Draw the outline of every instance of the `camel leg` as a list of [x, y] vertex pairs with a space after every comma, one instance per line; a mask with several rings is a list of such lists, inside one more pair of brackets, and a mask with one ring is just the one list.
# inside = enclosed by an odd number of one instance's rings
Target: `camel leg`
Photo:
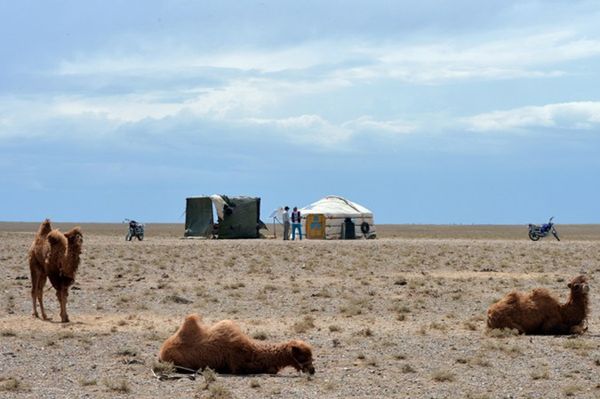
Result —
[[49, 320], [49, 319], [46, 314], [45, 311], [43, 303], [43, 292], [47, 277], [44, 273], [40, 272], [38, 276], [37, 283], [37, 299], [39, 303], [43, 321], [44, 320]]
[[[37, 305], [36, 301], [40, 296], [40, 281], [43, 273], [41, 270], [41, 266], [35, 258], [31, 256], [29, 263], [30, 267], [31, 281], [32, 312], [32, 316], [39, 318], [39, 315], [37, 311]], [[43, 312], [43, 304], [42, 306], [42, 314]]]
[[32, 307], [32, 316], [38, 318], [39, 316], [37, 309], [37, 305], [36, 301], [38, 294], [38, 278], [39, 274], [35, 268], [33, 260], [30, 260], [31, 281], [32, 285], [31, 287]]
[[69, 322], [68, 314], [67, 313], [66, 309], [66, 305], [68, 293], [68, 288], [66, 287], [61, 287], [57, 292], [57, 297], [60, 304], [61, 312], [60, 310], [61, 320], [64, 323]]

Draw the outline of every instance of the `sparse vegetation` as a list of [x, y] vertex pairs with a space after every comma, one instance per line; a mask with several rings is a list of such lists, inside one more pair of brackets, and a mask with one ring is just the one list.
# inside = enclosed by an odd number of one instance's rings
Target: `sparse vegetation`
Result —
[[581, 390], [581, 388], [579, 385], [573, 384], [569, 384], [563, 388], [563, 392], [565, 396], [569, 397], [573, 397], [577, 395]]
[[[245, 397], [389, 397], [401, 380], [403, 397], [440, 397], [493, 398], [517, 392], [519, 397], [595, 397], [599, 364], [597, 335], [599, 300], [595, 259], [600, 259], [600, 227], [594, 239], [579, 240], [566, 233], [564, 243], [548, 241], [532, 244], [520, 228], [492, 237], [477, 226], [456, 226], [458, 240], [439, 227], [389, 227], [379, 240], [282, 242], [278, 240], [180, 240], [181, 225], [169, 233], [160, 233], [161, 226], [149, 228], [147, 240], [131, 245], [119, 234], [93, 231], [97, 226], [82, 226], [86, 235], [80, 279], [69, 294], [71, 323], [58, 323], [58, 302], [47, 284], [44, 294], [47, 312], [54, 316], [51, 323], [30, 317], [30, 281], [19, 277], [29, 273], [26, 257], [32, 234], [0, 234], [0, 258], [8, 277], [0, 281], [0, 338], [2, 369], [0, 376], [0, 398], [43, 394], [45, 387], [60, 381], [73, 397], [173, 397], [222, 398]], [[256, 375], [238, 379], [204, 370], [193, 382], [176, 372], [173, 365], [154, 360], [163, 341], [177, 329], [186, 313], [198, 312], [208, 324], [223, 319], [234, 319], [255, 339], [277, 342], [300, 338], [312, 344], [316, 375], [298, 378], [295, 370], [288, 368], [278, 377]], [[589, 332], [577, 338], [515, 335], [515, 331], [487, 330], [485, 311], [489, 303], [514, 289], [529, 291], [542, 283], [558, 293], [584, 268], [591, 279]], [[156, 374], [183, 379], [154, 381], [150, 366]], [[13, 297], [12, 313], [7, 313], [6, 298]], [[178, 296], [194, 303], [178, 303]], [[470, 381], [486, 381], [480, 388]], [[401, 238], [384, 238], [395, 233]]]
[[259, 388], [261, 385], [259, 381], [260, 380], [255, 379], [251, 379], [250, 382], [250, 387], [253, 388]]
[[91, 386], [96, 386], [97, 384], [97, 380], [93, 378], [89, 379], [80, 379], [79, 381], [80, 385], [84, 387]]
[[16, 392], [20, 391], [25, 390], [25, 387], [21, 381], [22, 380], [12, 377], [10, 377], [6, 379], [0, 379], [0, 392]]
[[121, 356], [129, 356], [133, 357], [137, 356], [138, 352], [135, 349], [128, 347], [120, 349], [116, 353], [116, 355]]
[[126, 378], [120, 377], [115, 378], [105, 378], [104, 383], [109, 390], [114, 392], [121, 393], [130, 393], [131, 389], [129, 383]]
[[252, 333], [252, 338], [256, 339], [257, 340], [266, 340], [268, 339], [268, 335], [266, 332], [262, 331], [258, 331], [253, 334]]
[[453, 373], [451, 371], [447, 370], [438, 370], [433, 373], [432, 378], [434, 381], [441, 382], [449, 382], [454, 381], [455, 377]]
[[538, 366], [531, 372], [531, 376], [533, 380], [548, 379], [549, 379], [549, 370], [547, 366], [545, 365], [541, 365], [543, 366]]
[[314, 328], [315, 328], [314, 320], [315, 320], [313, 316], [307, 315], [302, 320], [295, 323], [292, 327], [293, 331], [297, 333], [304, 333]]
[[163, 362], [156, 360], [154, 360], [152, 367], [153, 371], [157, 374], [161, 374], [166, 375], [173, 373], [175, 371], [175, 367], [173, 363], [169, 362]]

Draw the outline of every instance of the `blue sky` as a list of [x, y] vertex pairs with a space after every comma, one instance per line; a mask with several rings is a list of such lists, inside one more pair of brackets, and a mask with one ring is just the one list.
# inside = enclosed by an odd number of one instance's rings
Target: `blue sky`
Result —
[[342, 195], [373, 210], [377, 223], [539, 223], [554, 214], [557, 223], [600, 223], [600, 25], [600, 4], [595, 1], [243, 1], [0, 1], [0, 221], [37, 221], [47, 217], [60, 221], [118, 222], [127, 217], [149, 222], [182, 222], [186, 196], [217, 193], [261, 196], [263, 217], [280, 204], [304, 206], [328, 194]]

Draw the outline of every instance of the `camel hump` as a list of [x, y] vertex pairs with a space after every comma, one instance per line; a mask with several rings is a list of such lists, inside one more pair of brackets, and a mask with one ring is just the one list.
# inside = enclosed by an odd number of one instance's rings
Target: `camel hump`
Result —
[[531, 296], [532, 300], [536, 300], [545, 299], [551, 297], [551, 295], [547, 289], [543, 288], [536, 288], [531, 291]]
[[213, 325], [211, 329], [215, 331], [238, 331], [242, 332], [238, 324], [232, 320], [226, 319], [218, 322]]
[[184, 320], [184, 324], [190, 323], [198, 325], [201, 323], [202, 323], [202, 317], [199, 315], [194, 313], [186, 316]]
[[48, 234], [52, 231], [51, 223], [49, 219], [45, 219], [40, 225], [39, 229], [37, 234], [41, 236], [43, 235], [44, 236]]
[[224, 341], [229, 342], [245, 341], [248, 339], [237, 323], [231, 320], [226, 319], [213, 324], [208, 332], [213, 339], [220, 339]]
[[197, 337], [202, 334], [201, 319], [199, 315], [195, 314], [191, 314], [186, 316], [183, 323], [179, 329], [177, 333], [182, 340], [198, 338]]
[[66, 239], [62, 233], [58, 230], [55, 229], [50, 232], [47, 236], [48, 241], [52, 247], [60, 245], [65, 246], [67, 245]]
[[513, 291], [506, 295], [505, 300], [506, 303], [509, 304], [513, 304], [518, 302], [519, 300], [519, 293], [515, 291]]

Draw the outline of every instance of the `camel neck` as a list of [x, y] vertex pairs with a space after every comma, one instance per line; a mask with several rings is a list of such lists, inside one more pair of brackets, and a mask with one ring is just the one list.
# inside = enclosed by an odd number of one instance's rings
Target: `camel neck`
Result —
[[80, 258], [81, 248], [77, 246], [72, 248], [70, 245], [65, 256], [65, 265], [63, 273], [69, 277], [73, 277], [77, 270], [79, 264]]
[[296, 365], [286, 343], [266, 343], [255, 341], [255, 344], [260, 354], [256, 359], [256, 366], [263, 369], [268, 372], [275, 373], [287, 366], [291, 366], [296, 367]]
[[569, 299], [565, 304], [561, 305], [561, 313], [564, 319], [568, 324], [572, 325], [576, 325], [580, 323], [587, 318], [589, 311], [589, 299], [587, 294], [580, 293], [574, 294], [576, 293], [571, 292]]

